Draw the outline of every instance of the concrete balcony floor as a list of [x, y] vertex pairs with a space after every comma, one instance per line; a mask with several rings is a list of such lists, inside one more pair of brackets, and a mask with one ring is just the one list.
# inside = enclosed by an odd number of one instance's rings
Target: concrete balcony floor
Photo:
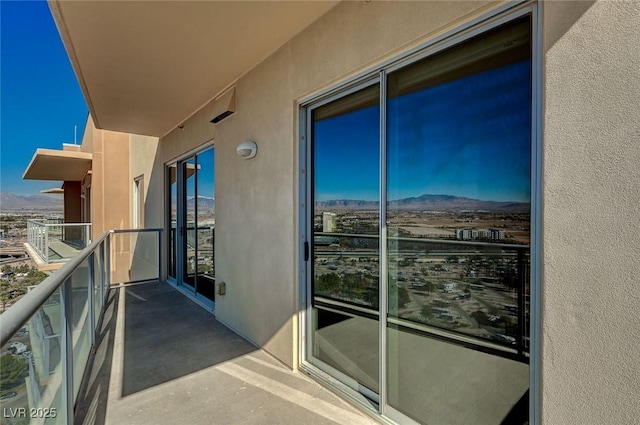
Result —
[[90, 362], [76, 408], [76, 424], [151, 425], [202, 424], [372, 424], [376, 422], [303, 374], [289, 370], [264, 351], [255, 347], [220, 323], [210, 314], [167, 284], [155, 282], [112, 288], [97, 343], [96, 353]]

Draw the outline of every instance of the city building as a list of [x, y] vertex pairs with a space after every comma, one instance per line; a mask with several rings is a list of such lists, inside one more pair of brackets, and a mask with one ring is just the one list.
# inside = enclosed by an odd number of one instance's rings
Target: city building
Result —
[[[60, 399], [65, 423], [81, 413], [96, 418], [108, 403], [123, 403], [121, 423], [191, 423], [191, 414], [205, 418], [224, 413], [231, 390], [203, 397], [205, 389], [223, 382], [240, 395], [237, 379], [256, 384], [294, 379], [263, 358], [252, 365], [269, 363], [267, 380], [232, 363], [236, 351], [214, 365], [227, 373], [211, 379], [206, 358], [220, 355], [209, 331], [221, 324], [296, 373], [309, 376], [369, 416], [384, 423], [513, 424], [631, 424], [640, 416], [637, 342], [640, 336], [636, 282], [640, 245], [635, 232], [620, 232], [620, 223], [637, 224], [640, 184], [637, 105], [640, 94], [640, 10], [636, 1], [472, 1], [185, 2], [53, 2], [49, 5], [91, 111], [81, 146], [37, 152], [24, 177], [64, 181], [65, 222], [90, 222], [92, 242], [43, 283], [60, 301], [45, 303], [36, 289], [3, 314], [3, 344], [24, 321], [16, 310], [37, 301], [60, 312], [62, 360], [54, 358], [52, 348], [41, 343], [32, 366], [53, 371], [58, 361], [66, 379], [61, 396], [34, 393], [29, 399], [48, 406]], [[511, 211], [530, 244], [507, 244], [501, 224], [488, 224], [481, 242], [478, 230], [462, 229], [442, 239], [398, 237], [403, 212], [418, 204], [455, 223], [442, 211]], [[366, 209], [377, 233], [338, 236], [331, 244], [314, 240], [315, 200], [333, 195], [350, 214]], [[129, 356], [98, 391], [81, 392], [80, 377], [95, 379], [88, 360], [91, 344]], [[317, 415], [331, 415], [333, 406], [305, 401], [308, 394], [278, 383], [273, 400], [298, 400], [287, 421], [313, 423]], [[108, 324], [116, 311], [122, 314], [114, 327], [131, 326], [125, 337], [94, 335], [100, 314]], [[157, 365], [177, 338], [181, 372], [173, 375]], [[92, 286], [83, 299], [89, 313], [76, 314], [76, 275], [88, 276]], [[32, 326], [45, 341], [58, 341], [41, 313]], [[189, 387], [193, 396], [177, 399], [166, 389], [174, 381]], [[146, 280], [153, 280], [135, 287], [114, 286], [108, 303], [103, 284]], [[334, 231], [337, 214], [322, 216], [323, 232]], [[170, 289], [168, 306], [146, 310]], [[145, 373], [138, 386], [129, 374], [134, 365]], [[150, 409], [145, 394], [172, 411]], [[241, 395], [234, 399], [244, 415], [251, 412]], [[497, 191], [506, 195], [474, 208]], [[496, 159], [487, 165], [476, 159], [488, 156]], [[240, 344], [232, 335], [223, 344]], [[191, 328], [199, 335], [182, 339]], [[355, 413], [347, 423], [363, 420]]]
[[498, 229], [470, 229], [456, 229], [456, 238], [461, 240], [482, 239], [486, 239], [499, 240], [505, 238], [505, 234], [504, 230]]
[[322, 214], [323, 226], [323, 232], [328, 233], [334, 232], [336, 229], [336, 217], [337, 217], [336, 213], [328, 212], [323, 212]]
[[490, 239], [496, 240], [500, 240], [505, 238], [505, 234], [504, 230], [498, 229], [488, 229], [487, 232], [487, 237]]

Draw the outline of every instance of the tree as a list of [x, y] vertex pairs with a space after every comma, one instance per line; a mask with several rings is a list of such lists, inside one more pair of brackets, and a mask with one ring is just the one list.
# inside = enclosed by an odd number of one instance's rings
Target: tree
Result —
[[425, 290], [430, 294], [434, 292], [436, 288], [432, 281], [427, 281], [425, 285]]
[[425, 321], [430, 318], [432, 317], [433, 313], [431, 306], [427, 305], [423, 305], [420, 313], [422, 320]]
[[7, 354], [0, 357], [0, 389], [9, 389], [19, 385], [22, 383], [24, 377], [26, 364], [24, 359], [21, 357], [15, 356], [11, 354]]
[[0, 282], [0, 301], [1, 309], [3, 312], [6, 308], [6, 306], [11, 300], [11, 287], [9, 283], [9, 282], [3, 280], [1, 281]]

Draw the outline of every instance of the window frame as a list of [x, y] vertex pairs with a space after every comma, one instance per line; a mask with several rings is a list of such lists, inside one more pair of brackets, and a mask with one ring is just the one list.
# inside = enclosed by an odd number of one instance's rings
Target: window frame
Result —
[[132, 223], [132, 229], [140, 229], [144, 228], [144, 216], [143, 212], [144, 208], [144, 174], [142, 174], [133, 179], [133, 200]]

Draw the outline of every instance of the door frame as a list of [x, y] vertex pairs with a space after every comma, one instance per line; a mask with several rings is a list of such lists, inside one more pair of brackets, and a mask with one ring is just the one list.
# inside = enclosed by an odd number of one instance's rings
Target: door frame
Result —
[[[186, 199], [185, 186], [186, 182], [182, 165], [191, 158], [195, 159], [197, 155], [210, 149], [214, 149], [214, 186], [215, 184], [215, 144], [213, 139], [208, 142], [186, 152], [164, 163], [165, 177], [165, 225], [167, 229], [166, 247], [167, 259], [172, 255], [171, 250], [171, 196], [169, 179], [170, 175], [167, 171], [173, 164], [176, 168], [176, 235], [174, 243], [175, 253], [175, 278], [169, 275], [169, 265], [170, 261], [166, 261], [167, 282], [204, 308], [211, 311], [215, 311], [215, 302], [197, 292], [195, 285], [191, 286], [183, 280], [186, 266], [185, 262], [186, 254], [183, 242], [186, 240], [186, 231], [180, 236], [180, 228], [179, 224], [186, 220]], [[214, 248], [214, 258], [215, 256], [215, 246]]]

